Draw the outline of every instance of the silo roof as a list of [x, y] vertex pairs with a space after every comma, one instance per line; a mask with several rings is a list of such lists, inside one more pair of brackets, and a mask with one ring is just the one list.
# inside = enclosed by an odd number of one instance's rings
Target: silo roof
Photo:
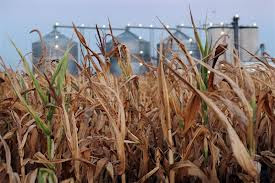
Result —
[[179, 39], [182, 40], [189, 40], [191, 37], [182, 32], [178, 30], [173, 34], [173, 35]]
[[[68, 42], [72, 43], [76, 43], [76, 42], [69, 38], [63, 34], [62, 34], [58, 31], [56, 30], [54, 30], [52, 31], [44, 36], [43, 35], [43, 40], [47, 43], [52, 42], [56, 42], [56, 41], [64, 43], [68, 43]], [[38, 43], [41, 41], [39, 40], [35, 42], [33, 43]]]
[[138, 36], [130, 31], [128, 30], [126, 30], [126, 31], [122, 33], [117, 36], [114, 36], [120, 41], [126, 39], [130, 39], [135, 40], [141, 42], [149, 42], [143, 39], [139, 39], [139, 36]]
[[[178, 30], [172, 34], [174, 35], [174, 36], [180, 40], [190, 40], [188, 39], [193, 38], [189, 36], [182, 32]], [[164, 39], [164, 42], [172, 38], [170, 37], [172, 36], [168, 36], [168, 37]]]

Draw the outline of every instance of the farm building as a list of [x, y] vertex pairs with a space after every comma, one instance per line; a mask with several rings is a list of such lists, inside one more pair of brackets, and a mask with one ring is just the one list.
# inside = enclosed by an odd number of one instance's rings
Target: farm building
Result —
[[239, 52], [240, 59], [244, 64], [251, 63], [255, 62], [255, 59], [248, 53], [243, 49], [245, 49], [252, 53], [253, 54], [258, 55], [260, 54], [259, 31], [258, 27], [254, 24], [250, 26], [240, 26], [238, 25], [238, 21], [239, 17], [236, 15], [233, 19], [233, 20], [232, 24], [226, 24], [222, 23], [218, 25], [212, 25], [207, 28], [209, 43], [211, 43], [211, 46], [214, 47], [216, 42], [216, 45], [221, 43], [223, 44], [227, 44], [228, 46], [228, 50], [225, 54], [220, 57], [220, 59], [225, 60], [232, 62], [233, 60], [233, 49], [236, 48]]
[[[171, 60], [176, 53], [180, 58], [186, 60], [185, 63], [187, 63], [187, 61], [183, 52], [179, 47], [177, 43], [175, 42], [171, 36], [169, 36], [161, 42], [163, 42], [163, 47], [165, 55], [166, 58], [170, 60]], [[200, 57], [200, 53], [197, 45], [194, 39], [179, 30], [177, 30], [173, 35], [181, 41], [182, 41], [187, 48], [190, 54], [195, 58], [199, 59]], [[158, 51], [160, 48], [160, 43], [158, 43], [157, 45]], [[158, 56], [159, 58], [159, 53]]]
[[[75, 63], [78, 59], [78, 43], [70, 39], [56, 30], [54, 29], [53, 31], [43, 37], [43, 40], [45, 44], [46, 48], [46, 60], [49, 61], [57, 60], [57, 61], [62, 58], [65, 52], [68, 48], [70, 48], [70, 52], [68, 65], [68, 69], [71, 74], [76, 75], [78, 72], [76, 63]], [[37, 65], [42, 55], [42, 45], [40, 40], [33, 43], [32, 44], [32, 60], [35, 66], [36, 65]], [[40, 70], [44, 70], [45, 66], [41, 67], [40, 66]], [[48, 61], [46, 64], [50, 64]]]
[[[128, 48], [131, 54], [136, 56], [142, 59], [146, 62], [150, 61], [150, 43], [147, 41], [136, 35], [130, 31], [126, 29], [125, 32], [122, 33], [115, 37], [120, 43], [125, 44]], [[139, 64], [138, 60], [132, 56], [131, 58], [131, 62], [134, 74], [143, 74], [147, 71], [146, 70], [145, 66]], [[118, 65], [116, 58], [112, 57], [111, 60], [111, 73], [115, 74], [116, 75], [120, 75], [121, 71]], [[113, 43], [114, 42], [110, 41], [106, 44], [106, 48], [108, 52], [109, 51], [113, 48]]]

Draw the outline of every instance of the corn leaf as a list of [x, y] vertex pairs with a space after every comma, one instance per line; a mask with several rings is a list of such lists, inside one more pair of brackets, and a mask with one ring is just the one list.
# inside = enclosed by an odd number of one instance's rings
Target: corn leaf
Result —
[[32, 116], [34, 118], [37, 125], [43, 132], [47, 136], [51, 134], [51, 133], [48, 127], [37, 114], [32, 108], [31, 106], [27, 104], [26, 100], [24, 98], [21, 94], [19, 90], [19, 88], [13, 80], [8, 72], [6, 72], [9, 79], [11, 81], [12, 87], [17, 96], [23, 105], [28, 111]]
[[19, 47], [18, 49], [13, 41], [11, 41], [12, 44], [15, 48], [17, 52], [22, 60], [24, 68], [26, 72], [31, 78], [39, 95], [41, 99], [44, 104], [45, 105], [46, 105], [48, 101], [46, 93], [44, 92], [40, 85], [38, 81], [35, 77], [31, 69], [30, 68], [28, 63], [25, 57], [19, 49]]

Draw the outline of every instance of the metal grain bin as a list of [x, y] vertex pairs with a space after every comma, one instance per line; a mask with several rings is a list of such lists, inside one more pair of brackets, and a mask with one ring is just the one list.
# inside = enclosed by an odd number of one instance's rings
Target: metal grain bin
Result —
[[[76, 75], [78, 74], [78, 71], [76, 63], [75, 63], [78, 59], [78, 43], [73, 41], [62, 34], [56, 30], [53, 30], [53, 31], [43, 37], [43, 40], [46, 46], [46, 60], [49, 61], [45, 64], [50, 64], [49, 62], [53, 60], [58, 60], [62, 58], [65, 52], [68, 48], [71, 48], [70, 51], [68, 66], [68, 69], [71, 74]], [[32, 57], [34, 65], [38, 64], [39, 61], [42, 55], [42, 46], [41, 41], [37, 41], [33, 43], [32, 44]], [[40, 68], [41, 71], [43, 71], [45, 66]]]
[[[186, 65], [188, 63], [183, 52], [179, 47], [177, 43], [175, 42], [171, 36], [169, 36], [161, 42], [163, 42], [163, 48], [166, 53], [165, 57], [170, 60], [171, 59], [173, 58], [173, 54], [176, 54], [185, 61]], [[197, 45], [194, 39], [179, 30], [172, 34], [177, 38], [182, 41], [191, 55], [195, 58], [200, 59], [200, 53]], [[160, 47], [160, 43], [158, 43], [157, 45], [158, 51]], [[159, 58], [159, 53], [158, 55], [158, 60]]]
[[[259, 55], [259, 36], [258, 27], [254, 26], [241, 26], [240, 29], [240, 43], [241, 47], [245, 49], [254, 54]], [[240, 49], [240, 57], [242, 62], [251, 62], [256, 61], [251, 55], [244, 50], [242, 49]]]
[[[131, 54], [139, 57], [145, 61], [147, 63], [150, 59], [150, 44], [149, 42], [144, 40], [140, 37], [138, 36], [126, 29], [126, 31], [116, 36], [116, 38], [120, 43], [125, 44], [128, 48]], [[146, 70], [145, 66], [139, 64], [138, 60], [136, 58], [132, 57], [131, 57], [131, 64], [134, 74], [143, 74], [147, 71]], [[115, 74], [116, 75], [120, 75], [121, 73], [120, 67], [118, 66], [116, 58], [111, 58], [111, 73]], [[113, 43], [114, 42], [110, 41], [106, 44], [106, 50], [109, 51], [113, 48]]]
[[[224, 54], [219, 57], [219, 60], [225, 60], [230, 63], [233, 61], [233, 57], [234, 41], [234, 31], [232, 27], [222, 26], [213, 26], [207, 28], [208, 36], [209, 43], [211, 43], [212, 48], [220, 44], [227, 44], [228, 51]], [[223, 36], [223, 35], [227, 35], [228, 36]]]

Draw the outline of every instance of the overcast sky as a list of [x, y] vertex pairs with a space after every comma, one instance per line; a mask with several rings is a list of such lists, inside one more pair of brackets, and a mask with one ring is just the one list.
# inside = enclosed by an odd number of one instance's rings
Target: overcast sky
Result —
[[124, 26], [128, 23], [135, 24], [141, 23], [144, 25], [155, 24], [159, 24], [155, 16], [157, 16], [166, 23], [170, 25], [175, 25], [183, 23], [190, 25], [190, 18], [188, 12], [188, 6], [190, 5], [194, 16], [197, 22], [203, 22], [207, 14], [210, 22], [218, 23], [222, 21], [230, 23], [233, 15], [240, 14], [240, 24], [249, 25], [256, 22], [260, 29], [260, 41], [266, 44], [267, 49], [275, 56], [275, 0], [98, 0], [100, 1], [92, 0], [0, 0], [0, 55], [4, 58], [7, 63], [13, 65], [17, 62], [18, 58], [14, 50], [9, 43], [9, 37], [16, 42], [17, 46], [21, 48], [25, 54], [31, 51], [31, 42], [37, 39], [37, 35], [30, 35], [28, 32], [36, 27], [44, 33], [49, 33], [52, 29], [52, 25], [57, 21], [63, 24], [70, 24], [74, 22], [77, 24], [93, 25], [97, 24], [101, 25], [106, 24], [109, 17], [113, 26]]

